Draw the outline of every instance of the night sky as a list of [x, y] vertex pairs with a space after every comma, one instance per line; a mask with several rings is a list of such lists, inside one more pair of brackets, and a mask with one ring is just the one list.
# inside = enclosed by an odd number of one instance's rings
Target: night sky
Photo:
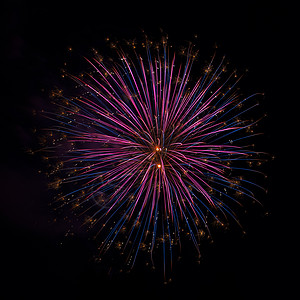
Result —
[[[293, 233], [293, 208], [296, 198], [292, 188], [295, 184], [290, 166], [294, 162], [295, 132], [295, 118], [296, 98], [291, 96], [292, 71], [295, 58], [295, 23], [292, 6], [286, 1], [226, 1], [209, 3], [202, 1], [164, 1], [139, 2], [135, 6], [131, 2], [97, 1], [20, 1], [12, 1], [4, 7], [4, 60], [2, 66], [1, 132], [2, 142], [0, 223], [1, 237], [1, 272], [5, 277], [1, 291], [9, 299], [121, 299], [203, 299], [271, 299], [276, 296], [287, 299], [293, 285], [290, 277], [294, 272], [293, 248], [298, 239]], [[41, 168], [40, 158], [29, 155], [25, 150], [36, 144], [37, 136], [33, 133], [38, 121], [32, 115], [33, 109], [40, 109], [47, 96], [47, 92], [59, 79], [60, 71], [71, 47], [79, 53], [87, 53], [93, 47], [101, 47], [105, 37], [134, 38], [142, 29], [150, 35], [159, 36], [160, 28], [167, 32], [171, 43], [179, 44], [193, 39], [194, 34], [198, 35], [198, 48], [209, 56], [217, 43], [221, 55], [225, 54], [238, 70], [249, 70], [242, 85], [246, 92], [265, 92], [265, 97], [260, 101], [262, 111], [268, 114], [260, 127], [265, 137], [258, 146], [275, 158], [264, 168], [269, 177], [265, 184], [269, 191], [267, 195], [259, 195], [264, 207], [247, 205], [248, 214], [241, 216], [241, 221], [247, 234], [243, 236], [240, 229], [234, 227], [230, 232], [217, 234], [213, 244], [208, 243], [203, 246], [201, 263], [197, 264], [188, 251], [181, 261], [175, 264], [171, 282], [165, 285], [160, 271], [154, 272], [140, 264], [131, 273], [120, 274], [114, 270], [105, 270], [93, 261], [94, 244], [83, 230], [78, 229], [75, 235], [65, 236], [67, 226], [61, 216], [56, 216], [48, 205], [53, 195], [47, 190], [47, 178], [38, 172]]]

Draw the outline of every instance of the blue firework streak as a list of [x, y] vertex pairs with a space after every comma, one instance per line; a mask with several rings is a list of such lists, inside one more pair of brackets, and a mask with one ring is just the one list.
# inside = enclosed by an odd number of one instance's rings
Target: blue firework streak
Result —
[[154, 252], [161, 253], [164, 269], [167, 263], [171, 266], [175, 247], [181, 249], [182, 236], [188, 236], [200, 256], [199, 246], [201, 237], [209, 232], [210, 222], [225, 226], [229, 217], [239, 223], [232, 208], [246, 198], [257, 201], [252, 190], [259, 186], [244, 177], [249, 173], [260, 173], [253, 169], [253, 165], [260, 162], [258, 155], [246, 141], [257, 134], [252, 131], [258, 121], [246, 121], [245, 116], [259, 103], [255, 100], [259, 93], [243, 98], [239, 93], [237, 85], [241, 78], [235, 73], [226, 71], [225, 57], [218, 60], [213, 57], [196, 81], [191, 80], [192, 68], [198, 54], [191, 45], [184, 50], [184, 55], [179, 57], [164, 40], [158, 45], [146, 40], [141, 46], [140, 54], [133, 43], [132, 55], [126, 54], [121, 47], [114, 47], [117, 54], [117, 59], [105, 60], [97, 54], [94, 58], [85, 58], [92, 70], [85, 74], [77, 75], [65, 74], [76, 83], [76, 96], [68, 97], [59, 92], [56, 103], [60, 111], [47, 116], [58, 123], [51, 130], [56, 133], [56, 150], [61, 158], [61, 178], [54, 182], [54, 187], [68, 186], [70, 191], [58, 197], [63, 203], [82, 210], [87, 215], [86, 222], [95, 228], [100, 239], [99, 256], [111, 249], [119, 248], [128, 266], [132, 268], [140, 251], [147, 252], [154, 265]]

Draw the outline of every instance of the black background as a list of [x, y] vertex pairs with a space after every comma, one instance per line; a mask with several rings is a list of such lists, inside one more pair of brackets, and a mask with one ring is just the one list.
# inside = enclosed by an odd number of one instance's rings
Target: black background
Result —
[[[293, 256], [297, 236], [291, 234], [294, 228], [293, 210], [296, 200], [291, 166], [295, 163], [296, 144], [294, 131], [296, 120], [293, 116], [297, 107], [296, 99], [291, 92], [295, 59], [295, 22], [293, 11], [297, 8], [286, 1], [237, 1], [207, 2], [189, 1], [120, 2], [84, 1], [12, 1], [4, 7], [4, 61], [1, 68], [4, 77], [1, 101], [1, 141], [2, 146], [1, 179], [1, 245], [2, 255], [1, 270], [5, 278], [0, 293], [8, 294], [10, 299], [117, 299], [121, 297], [133, 299], [149, 298], [164, 299], [268, 299], [278, 296], [288, 299], [293, 286], [291, 278], [296, 262]], [[131, 38], [142, 29], [157, 36], [161, 27], [167, 32], [171, 41], [178, 43], [190, 40], [197, 34], [199, 48], [209, 55], [216, 43], [220, 46], [220, 52], [224, 53], [239, 70], [249, 69], [245, 85], [250, 93], [256, 91], [265, 92], [265, 96], [261, 103], [268, 116], [263, 124], [265, 139], [261, 146], [275, 158], [267, 167], [269, 178], [266, 184], [270, 193], [262, 199], [264, 206], [251, 209], [250, 215], [241, 217], [247, 234], [244, 238], [237, 230], [224, 235], [220, 234], [213, 245], [206, 245], [203, 250], [203, 258], [200, 265], [194, 263], [194, 258], [187, 257], [175, 265], [171, 283], [165, 285], [161, 272], [153, 272], [139, 266], [129, 274], [118, 274], [112, 270], [103, 270], [92, 259], [94, 243], [87, 239], [88, 235], [79, 229], [75, 236], [64, 236], [67, 226], [61, 217], [53, 224], [54, 213], [49, 210], [48, 203], [51, 196], [47, 189], [47, 181], [44, 175], [38, 173], [40, 166], [39, 160], [27, 154], [25, 149], [34, 144], [36, 138], [32, 130], [37, 124], [32, 115], [33, 108], [39, 109], [48, 89], [56, 82], [66, 57], [68, 46], [80, 52], [99, 46], [106, 36], [113, 36]]]

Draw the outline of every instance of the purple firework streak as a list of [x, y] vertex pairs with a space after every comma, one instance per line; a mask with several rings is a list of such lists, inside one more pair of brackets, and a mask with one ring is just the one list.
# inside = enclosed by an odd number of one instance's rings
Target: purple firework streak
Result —
[[195, 81], [191, 80], [192, 67], [198, 54], [190, 45], [185, 51], [184, 56], [179, 57], [165, 41], [158, 46], [146, 41], [143, 45], [144, 56], [133, 50], [131, 57], [120, 48], [116, 48], [117, 58], [106, 61], [98, 55], [91, 59], [85, 58], [93, 71], [76, 76], [68, 74], [77, 84], [76, 96], [68, 97], [59, 93], [58, 101], [59, 113], [49, 113], [48, 117], [56, 121], [57, 125], [52, 130], [61, 136], [55, 146], [62, 161], [60, 170], [64, 175], [54, 183], [56, 187], [61, 184], [71, 187], [69, 192], [59, 196], [65, 204], [69, 204], [74, 208], [80, 207], [87, 217], [86, 222], [96, 229], [101, 240], [99, 250], [100, 256], [112, 248], [118, 248], [124, 256], [129, 267], [134, 266], [139, 250], [146, 251], [154, 264], [153, 253], [159, 248], [165, 269], [167, 260], [172, 267], [173, 248], [181, 248], [183, 235], [191, 240], [200, 256], [199, 241], [206, 233], [210, 235], [208, 218], [223, 227], [229, 216], [239, 223], [231, 205], [240, 204], [240, 199], [248, 198], [257, 202], [251, 188], [260, 186], [244, 178], [245, 173], [261, 173], [249, 167], [259, 160], [249, 144], [243, 145], [246, 138], [256, 135], [252, 129], [258, 121], [246, 121], [242, 118], [258, 104], [254, 95], [242, 98], [238, 91], [237, 84], [241, 78], [234, 72], [226, 72], [225, 57], [216, 62], [215, 56], [206, 66], [199, 79]]

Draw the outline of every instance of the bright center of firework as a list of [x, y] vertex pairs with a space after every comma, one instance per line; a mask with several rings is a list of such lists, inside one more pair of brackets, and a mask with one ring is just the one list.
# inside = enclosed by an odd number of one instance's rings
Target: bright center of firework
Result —
[[161, 168], [162, 164], [161, 166], [161, 162], [162, 156], [161, 158], [162, 153], [162, 149], [158, 144], [155, 148], [155, 154], [156, 154], [155, 156], [157, 164], [156, 163], [157, 168]]

